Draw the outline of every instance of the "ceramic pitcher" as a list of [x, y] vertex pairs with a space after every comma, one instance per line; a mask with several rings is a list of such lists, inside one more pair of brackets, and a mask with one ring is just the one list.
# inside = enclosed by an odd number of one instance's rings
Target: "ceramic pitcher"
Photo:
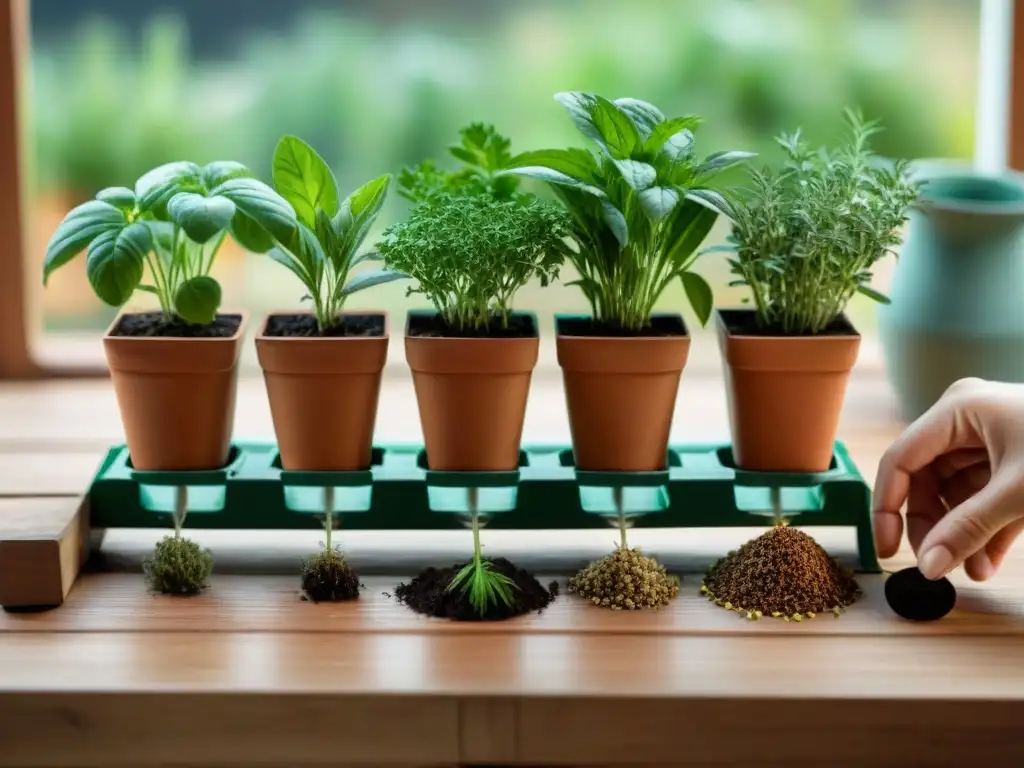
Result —
[[1024, 175], [983, 176], [961, 171], [924, 174], [922, 195], [912, 212], [889, 294], [892, 304], [879, 307], [879, 326], [887, 374], [899, 400], [904, 419], [912, 420], [927, 410], [953, 382], [965, 376], [1012, 382], [1024, 382]]

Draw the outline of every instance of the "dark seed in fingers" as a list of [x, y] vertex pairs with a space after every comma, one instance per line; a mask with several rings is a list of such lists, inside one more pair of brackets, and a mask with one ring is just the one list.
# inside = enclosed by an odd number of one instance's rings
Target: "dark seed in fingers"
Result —
[[946, 577], [932, 581], [923, 576], [917, 567], [910, 567], [892, 574], [887, 578], [884, 589], [887, 602], [893, 611], [902, 618], [914, 621], [934, 621], [942, 618], [952, 610], [956, 601], [956, 589]]

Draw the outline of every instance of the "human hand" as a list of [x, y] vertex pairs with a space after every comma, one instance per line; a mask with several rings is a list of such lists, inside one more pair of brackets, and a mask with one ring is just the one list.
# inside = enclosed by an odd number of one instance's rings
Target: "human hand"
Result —
[[925, 577], [937, 580], [962, 563], [969, 577], [979, 582], [991, 577], [1024, 527], [1024, 385], [964, 379], [954, 383], [931, 409], [909, 426], [884, 455], [880, 463], [874, 490], [873, 525], [879, 557], [893, 557], [900, 544], [904, 528], [901, 508], [905, 502], [907, 537], [918, 559], [918, 566]]

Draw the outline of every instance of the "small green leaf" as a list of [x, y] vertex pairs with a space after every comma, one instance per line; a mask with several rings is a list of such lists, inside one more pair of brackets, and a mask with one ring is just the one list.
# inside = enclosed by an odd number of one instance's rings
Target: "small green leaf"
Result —
[[595, 104], [591, 115], [595, 126], [603, 138], [603, 143], [611, 157], [615, 159], [628, 159], [632, 153], [642, 146], [639, 132], [636, 126], [628, 115], [613, 103], [603, 97], [595, 96]]
[[602, 200], [601, 204], [602, 220], [609, 228], [618, 242], [621, 248], [625, 248], [629, 243], [629, 229], [627, 221], [624, 215], [609, 200]]
[[668, 157], [671, 162], [678, 162], [690, 156], [693, 152], [694, 136], [692, 130], [684, 129], [667, 138], [667, 139], [661, 147], [660, 151], [663, 156]]
[[225, 196], [206, 197], [196, 193], [184, 192], [177, 194], [169, 200], [167, 207], [168, 214], [172, 220], [181, 227], [191, 240], [200, 244], [206, 243], [229, 227], [236, 212], [235, 204]]
[[886, 305], [891, 304], [891, 300], [886, 296], [867, 285], [861, 285], [857, 287], [857, 292], [862, 294], [876, 302]]
[[207, 189], [212, 189], [229, 180], [235, 178], [252, 176], [251, 171], [243, 164], [233, 161], [214, 161], [202, 168], [201, 179]]
[[637, 192], [641, 192], [653, 186], [657, 178], [657, 173], [654, 167], [644, 162], [631, 160], [617, 160], [613, 162], [621, 173], [623, 178], [630, 187]]
[[123, 306], [140, 284], [144, 273], [146, 255], [152, 247], [152, 236], [149, 228], [143, 222], [136, 222], [121, 229], [106, 231], [91, 242], [88, 251], [86, 265], [87, 277], [97, 296], [109, 306]]
[[159, 290], [155, 286], [147, 284], [141, 284], [137, 286], [137, 290], [152, 294], [159, 296]]
[[284, 244], [294, 243], [296, 237], [298, 224], [294, 209], [284, 198], [267, 185], [253, 178], [239, 177], [223, 183], [210, 192], [210, 197], [221, 196], [232, 201], [238, 209], [269, 233], [278, 242]]
[[273, 179], [276, 190], [292, 205], [299, 220], [311, 228], [315, 226], [316, 210], [323, 210], [330, 216], [334, 216], [338, 209], [338, 192], [336, 180], [326, 162], [311, 146], [295, 136], [285, 136], [279, 141], [273, 156]]
[[568, 112], [573, 123], [583, 135], [598, 143], [603, 145], [603, 136], [594, 124], [592, 114], [596, 100], [592, 94], [580, 92], [560, 92], [555, 94], [554, 99], [562, 104]]
[[639, 197], [642, 208], [652, 222], [659, 223], [673, 212], [681, 199], [679, 194], [674, 188], [657, 186], [640, 192]]
[[698, 174], [705, 175], [716, 173], [744, 162], [749, 159], [756, 157], [756, 153], [741, 151], [725, 151], [711, 154], [705, 160], [697, 169]]
[[92, 200], [77, 206], [69, 212], [51, 237], [46, 250], [43, 268], [43, 285], [52, 273], [72, 259], [101, 234], [119, 230], [126, 225], [126, 217], [124, 212], [110, 203], [98, 200]]
[[686, 199], [692, 200], [708, 208], [718, 214], [726, 218], [731, 218], [730, 206], [727, 200], [719, 192], [709, 189], [698, 188], [688, 190], [685, 195]]
[[652, 156], [663, 150], [671, 139], [674, 143], [668, 148], [667, 152], [674, 153], [681, 149], [685, 149], [693, 142], [693, 133], [703, 120], [697, 116], [683, 116], [669, 119], [657, 125], [644, 144], [644, 151]]
[[118, 208], [127, 214], [134, 210], [137, 202], [135, 194], [132, 190], [126, 187], [109, 187], [102, 190], [95, 195], [96, 199], [105, 202]]
[[580, 190], [599, 198], [606, 198], [605, 193], [597, 187], [571, 177], [564, 173], [542, 166], [527, 166], [502, 171], [497, 175], [510, 174], [524, 176], [546, 182], [558, 186], [562, 186]]
[[569, 149], [555, 149], [528, 151], [515, 156], [506, 167], [509, 169], [516, 168], [543, 167], [563, 174], [588, 184], [594, 183], [598, 172], [598, 167], [593, 155], [586, 150], [575, 148]]
[[162, 165], [148, 172], [138, 179], [135, 186], [135, 196], [140, 199], [146, 197], [152, 190], [169, 182], [189, 178], [199, 179], [203, 170], [195, 163], [188, 161], [178, 161]]
[[353, 267], [359, 264], [370, 262], [383, 262], [384, 258], [378, 251], [367, 251], [357, 255], [352, 259], [351, 266]]
[[174, 297], [174, 310], [178, 316], [190, 323], [197, 324], [210, 324], [214, 320], [222, 298], [222, 292], [219, 283], [212, 277], [205, 275], [200, 275], [183, 282], [179, 287]]
[[665, 121], [665, 116], [658, 108], [648, 102], [631, 98], [620, 98], [612, 102], [630, 117], [637, 129], [642, 140], [646, 141], [655, 129], [657, 125]]
[[711, 314], [713, 306], [713, 293], [709, 284], [698, 273], [686, 271], [682, 273], [680, 277], [689, 302], [703, 328], [706, 325]]
[[290, 270], [311, 292], [316, 289], [310, 276], [307, 272], [304, 265], [288, 252], [278, 248], [274, 248], [266, 253], [271, 260]]
[[346, 297], [354, 293], [376, 286], [403, 279], [408, 279], [409, 276], [401, 272], [385, 269], [362, 273], [348, 280], [341, 292], [341, 297]]
[[693, 255], [704, 241], [719, 217], [714, 211], [694, 201], [686, 199], [674, 212], [664, 225], [663, 234], [665, 246], [668, 252], [670, 262], [678, 269], [686, 269], [693, 259]]
[[385, 174], [365, 184], [350, 194], [341, 204], [332, 224], [339, 239], [340, 245], [346, 255], [350, 254], [360, 247], [383, 206], [392, 178], [390, 174]]

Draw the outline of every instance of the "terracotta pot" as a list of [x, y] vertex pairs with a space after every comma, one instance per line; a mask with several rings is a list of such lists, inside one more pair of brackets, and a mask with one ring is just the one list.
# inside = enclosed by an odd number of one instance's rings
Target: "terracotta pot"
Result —
[[724, 358], [734, 459], [739, 468], [761, 471], [822, 472], [830, 467], [835, 439], [849, 375], [859, 352], [860, 336], [844, 315], [840, 320], [843, 330], [828, 335], [791, 337], [743, 334], [743, 330], [753, 327], [754, 310], [717, 310], [716, 319], [719, 341]]
[[410, 312], [407, 322], [405, 344], [407, 360], [411, 370], [419, 409], [429, 467], [436, 471], [503, 471], [517, 468], [530, 380], [538, 358], [539, 346], [536, 317], [525, 313], [514, 314], [530, 318], [535, 333], [530, 337], [512, 338], [469, 338], [417, 336], [411, 332], [417, 318], [434, 315], [434, 312]]
[[143, 470], [198, 470], [219, 468], [227, 463], [234, 420], [237, 383], [237, 366], [247, 319], [246, 312], [226, 311], [220, 314], [240, 317], [241, 321], [235, 335], [224, 338], [188, 338], [113, 336], [112, 332], [120, 320], [120, 315], [110, 327], [103, 341], [133, 466]]
[[370, 467], [373, 436], [383, 369], [386, 362], [389, 342], [388, 314], [382, 312], [355, 311], [342, 313], [348, 316], [380, 316], [384, 322], [383, 335], [342, 337], [281, 337], [265, 335], [267, 324], [274, 315], [309, 315], [302, 311], [284, 311], [267, 316], [255, 341], [258, 359], [264, 375], [282, 467], [289, 470], [322, 471], [360, 470]]
[[558, 362], [562, 369], [575, 463], [578, 469], [594, 471], [656, 471], [666, 468], [669, 436], [681, 374], [688, 358], [690, 339], [680, 315], [656, 315], [652, 321], [671, 323], [682, 330], [680, 335], [621, 337], [574, 336], [565, 333], [570, 323], [580, 317], [556, 316]]

